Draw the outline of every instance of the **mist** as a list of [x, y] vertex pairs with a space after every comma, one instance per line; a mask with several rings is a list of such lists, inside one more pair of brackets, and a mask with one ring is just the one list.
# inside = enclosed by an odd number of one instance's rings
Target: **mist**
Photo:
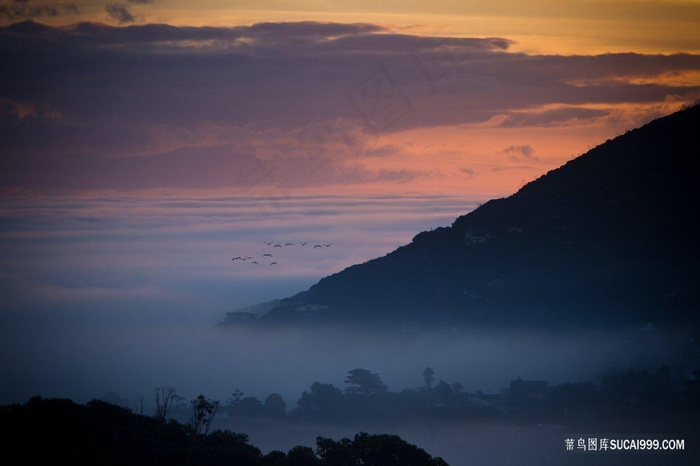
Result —
[[[224, 315], [192, 313], [188, 303], [165, 310], [147, 306], [122, 308], [119, 302], [91, 310], [37, 310], [0, 314], [0, 370], [6, 383], [1, 385], [0, 403], [26, 402], [31, 396], [66, 398], [82, 403], [101, 398], [151, 416], [155, 411], [154, 388], [166, 386], [175, 388], [186, 405], [200, 393], [228, 408], [234, 389], [262, 401], [273, 392], [281, 395], [291, 413], [301, 396], [315, 381], [344, 389], [348, 371], [361, 367], [379, 375], [391, 393], [425, 386], [422, 371], [429, 366], [435, 371], [435, 382], [461, 383], [465, 393], [497, 394], [513, 380], [546, 380], [550, 386], [570, 382], [597, 381], [607, 369], [650, 370], [668, 363], [676, 381], [691, 369], [683, 358], [683, 344], [689, 340], [688, 329], [658, 329], [651, 326], [614, 330], [572, 328], [556, 332], [545, 330], [466, 329], [403, 333], [399, 331], [329, 327], [291, 327], [273, 329], [219, 326]], [[583, 461], [587, 458], [566, 456], [562, 446], [567, 432], [494, 422], [465, 421], [419, 417], [400, 420], [388, 418], [370, 422], [296, 422], [282, 419], [230, 416], [223, 412], [214, 422], [214, 428], [245, 433], [262, 452], [287, 451], [297, 445], [314, 446], [317, 436], [336, 439], [353, 437], [358, 432], [395, 434], [454, 465], [477, 463], [486, 466], [512, 461], [513, 449], [518, 449], [518, 464], [558, 463], [562, 459]], [[623, 458], [610, 456], [608, 460], [645, 464], [653, 458], [629, 456]]]
[[[498, 394], [515, 379], [548, 381], [549, 386], [597, 380], [610, 368], [653, 371], [663, 364], [670, 366], [675, 384], [695, 369], [683, 356], [683, 345], [691, 339], [690, 329], [671, 329], [649, 325], [615, 330], [577, 327], [559, 329], [449, 328], [427, 331], [329, 326], [259, 328], [252, 326], [220, 326], [229, 311], [293, 295], [310, 287], [322, 277], [389, 252], [410, 241], [417, 232], [448, 224], [476, 202], [448, 196], [400, 199], [394, 197], [237, 199], [154, 201], [140, 199], [51, 201], [47, 200], [17, 200], [6, 203], [0, 246], [0, 375], [0, 404], [23, 403], [33, 396], [67, 398], [82, 403], [101, 398], [138, 411], [142, 399], [144, 415], [155, 413], [155, 387], [173, 387], [186, 405], [200, 394], [227, 407], [235, 389], [261, 401], [274, 392], [282, 397], [289, 413], [315, 382], [332, 385], [343, 391], [348, 371], [361, 367], [379, 375], [392, 394], [425, 386], [423, 372], [428, 366], [435, 371], [435, 382], [461, 383], [464, 393]], [[513, 426], [424, 419], [347, 424], [227, 417], [221, 413], [213, 427], [249, 434], [251, 443], [265, 451], [314, 444], [316, 436], [351, 437], [359, 431], [396, 434], [453, 464], [503, 464], [508, 458], [499, 441], [545, 454], [562, 450], [560, 433], [518, 430]], [[253, 267], [231, 259], [244, 254], [262, 258], [265, 253], [274, 253], [281, 267]], [[269, 250], [268, 241], [293, 241], [296, 245]], [[333, 247], [313, 250], [315, 240]], [[258, 215], [248, 215], [252, 202]]]
[[111, 391], [132, 402], [142, 396], [148, 403], [156, 386], [172, 386], [189, 401], [201, 393], [225, 403], [235, 388], [262, 400], [270, 393], [280, 393], [290, 409], [313, 382], [331, 383], [342, 389], [347, 372], [356, 368], [364, 368], [379, 374], [389, 390], [398, 392], [423, 385], [422, 371], [428, 366], [435, 370], [435, 381], [460, 382], [466, 392], [498, 393], [515, 379], [547, 380], [550, 385], [568, 382], [596, 381], [607, 368], [654, 369], [663, 364], [672, 365], [682, 372], [682, 349], [690, 337], [686, 329], [662, 330], [651, 327], [616, 330], [577, 329], [556, 332], [545, 330], [464, 329], [409, 333], [325, 327], [263, 329], [248, 327], [217, 326], [224, 317], [213, 315], [196, 318], [182, 310], [163, 310], [143, 309], [107, 309], [84, 311], [37, 311], [3, 315], [0, 368], [9, 384], [3, 384], [1, 396], [2, 403], [21, 402], [33, 395], [66, 397], [83, 403]]

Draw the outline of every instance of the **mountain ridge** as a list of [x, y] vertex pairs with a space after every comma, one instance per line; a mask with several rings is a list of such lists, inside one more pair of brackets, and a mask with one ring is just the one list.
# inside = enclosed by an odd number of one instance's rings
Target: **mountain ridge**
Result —
[[511, 196], [491, 200], [455, 220], [451, 226], [418, 233], [410, 243], [382, 256], [324, 277], [307, 290], [280, 301], [258, 320], [265, 322], [352, 322], [435, 325], [483, 324], [504, 325], [618, 325], [669, 322], [685, 323], [698, 321], [700, 258], [694, 217], [700, 197], [699, 162], [693, 154], [694, 134], [700, 126], [700, 105], [696, 105], [657, 119], [606, 142], [527, 184]]

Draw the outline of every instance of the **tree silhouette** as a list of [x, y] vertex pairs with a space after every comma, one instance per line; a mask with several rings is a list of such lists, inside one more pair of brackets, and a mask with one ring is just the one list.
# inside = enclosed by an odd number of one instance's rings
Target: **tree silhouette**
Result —
[[244, 393], [240, 388], [236, 387], [234, 391], [233, 391], [229, 400], [228, 399], [228, 404], [232, 406], [235, 409], [244, 397]]
[[345, 393], [350, 394], [373, 395], [379, 394], [387, 392], [387, 387], [381, 380], [378, 374], [372, 374], [369, 370], [357, 368], [349, 371], [345, 383], [351, 385], [345, 388]]
[[156, 418], [165, 419], [175, 402], [183, 399], [177, 394], [177, 390], [171, 386], [159, 386], [154, 389], [155, 394], [156, 412]]
[[336, 441], [321, 437], [317, 437], [317, 452], [324, 465], [343, 466], [367, 465], [380, 466], [447, 466], [446, 462], [440, 458], [434, 458], [422, 449], [403, 440], [395, 435], [379, 434], [373, 435], [362, 432], [356, 435], [352, 441], [347, 438]]
[[332, 417], [342, 412], [344, 407], [342, 391], [333, 385], [315, 382], [311, 386], [310, 392], [304, 391], [297, 402], [298, 412], [302, 417], [309, 418], [327, 418]]
[[233, 413], [246, 416], [253, 416], [262, 415], [265, 411], [264, 405], [260, 400], [252, 396], [241, 399], [240, 401], [233, 409]]
[[307, 446], [295, 446], [287, 453], [285, 466], [320, 466], [324, 465], [315, 454], [313, 449]]
[[219, 405], [219, 401], [212, 401], [206, 398], [201, 393], [196, 399], [191, 401], [193, 412], [190, 426], [194, 435], [206, 435], [211, 427], [212, 422], [218, 411]]
[[286, 403], [282, 397], [282, 396], [277, 393], [272, 393], [265, 399], [264, 406], [265, 411], [266, 415], [277, 418], [281, 418], [286, 416]]
[[203, 440], [202, 438], [208, 434], [219, 407], [219, 402], [207, 399], [204, 395], [200, 394], [196, 399], [191, 401], [193, 410], [192, 417], [189, 425], [190, 429], [190, 449], [189, 456], [190, 462], [200, 447]]
[[432, 368], [428, 367], [423, 371], [423, 375], [425, 383], [427, 390], [431, 390], [434, 379], [434, 372]]

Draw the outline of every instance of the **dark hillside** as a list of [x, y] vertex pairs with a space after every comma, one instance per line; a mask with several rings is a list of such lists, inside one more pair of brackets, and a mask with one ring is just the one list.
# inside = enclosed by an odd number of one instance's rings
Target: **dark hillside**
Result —
[[223, 430], [202, 433], [195, 430], [192, 423], [183, 424], [175, 420], [134, 414], [130, 410], [98, 400], [93, 400], [83, 405], [68, 399], [46, 399], [36, 396], [26, 403], [0, 406], [0, 427], [4, 432], [5, 457], [16, 459], [7, 464], [66, 464], [74, 466], [110, 465], [115, 466], [163, 465], [172, 466], [222, 466], [226, 465], [247, 466], [337, 466], [343, 464], [371, 464], [391, 466], [448, 466], [440, 457], [433, 457], [421, 448], [405, 441], [396, 435], [359, 433], [352, 439], [344, 438], [337, 441], [323, 437], [316, 438], [316, 449], [303, 445], [295, 446], [287, 452], [276, 450], [263, 454], [260, 449], [250, 444], [246, 434]]
[[696, 139], [700, 125], [700, 106], [695, 105], [612, 139], [532, 182], [508, 198], [492, 200], [456, 220], [452, 226], [418, 234], [412, 242], [383, 257], [356, 265], [323, 279], [306, 291], [280, 302], [279, 306], [261, 318], [267, 321], [334, 321], [357, 322], [386, 320], [399, 324], [411, 323], [449, 325], [464, 323], [537, 325], [605, 325], [697, 322], [700, 291], [700, 257], [696, 229], [700, 189], [700, 174]]

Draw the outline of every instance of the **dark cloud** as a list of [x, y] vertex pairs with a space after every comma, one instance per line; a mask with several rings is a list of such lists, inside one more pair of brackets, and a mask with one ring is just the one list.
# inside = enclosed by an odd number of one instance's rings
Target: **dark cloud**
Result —
[[[609, 115], [609, 111], [605, 110], [571, 107], [549, 110], [542, 112], [529, 112], [525, 111], [502, 114], [498, 120], [498, 125], [504, 127], [540, 127], [559, 126], [581, 121], [592, 120]], [[518, 155], [530, 158], [531, 154], [527, 154], [527, 150], [520, 150]], [[515, 147], [504, 150], [512, 155], [518, 152]]]
[[377, 25], [365, 23], [354, 23], [350, 24], [342, 23], [323, 23], [310, 21], [288, 23], [290, 22], [275, 23], [267, 22], [254, 24], [248, 27], [243, 27], [235, 28], [243, 35], [259, 39], [268, 38], [275, 41], [305, 38], [325, 39], [359, 35], [360, 34], [368, 34], [385, 31], [384, 27]]
[[[298, 46], [298, 41], [308, 41], [309, 52], [319, 52], [321, 44], [349, 35], [378, 33], [385, 30], [382, 26], [360, 23], [351, 24], [335, 23], [300, 22], [296, 23], [259, 23], [249, 26], [229, 27], [210, 27], [172, 26], [164, 24], [143, 24], [127, 28], [117, 27], [96, 23], [80, 23], [70, 27], [57, 28], [35, 24], [30, 28], [15, 24], [0, 28], [0, 34], [7, 36], [17, 35], [16, 39], [31, 40], [52, 40], [52, 46], [60, 50], [65, 47], [75, 51], [89, 51], [98, 45], [102, 48], [110, 45], [115, 48], [125, 45], [136, 44], [153, 47], [150, 52], [156, 54], [168, 53], [175, 48], [186, 48], [194, 43], [207, 42], [207, 47], [199, 52], [203, 53], [242, 52], [251, 54], [269, 50], [272, 46], [279, 48], [281, 53], [287, 53], [287, 48], [293, 45]], [[124, 7], [128, 9], [128, 5], [112, 3], [118, 7]]]
[[17, 20], [46, 17], [55, 17], [61, 14], [68, 14], [79, 15], [79, 10], [75, 2], [65, 2], [32, 0], [11, 0], [9, 1], [0, 2], [0, 17], [5, 17], [11, 20]]
[[84, 190], [130, 190], [176, 187], [183, 189], [236, 188], [244, 191], [254, 187], [274, 189], [288, 189], [313, 186], [321, 186], [381, 182], [405, 183], [418, 178], [425, 178], [432, 175], [412, 170], [369, 169], [357, 163], [350, 163], [324, 158], [261, 159], [252, 153], [241, 150], [234, 152], [228, 145], [215, 147], [188, 148], [147, 156], [132, 157], [102, 156], [95, 154], [79, 154], [56, 157], [29, 156], [0, 158], [0, 186], [15, 189], [30, 186], [49, 192], [58, 192]]
[[378, 34], [349, 35], [339, 38], [332, 43], [333, 48], [345, 50], [397, 53], [442, 53], [445, 57], [449, 52], [453, 55], [452, 59], [464, 58], [468, 52], [501, 50], [505, 50], [514, 43], [508, 39], [494, 38], [479, 39], [473, 38], [443, 38], [435, 39], [412, 35], [383, 33], [385, 34]]
[[534, 150], [531, 146], [527, 145], [512, 145], [502, 150], [502, 152], [508, 156], [512, 161], [533, 160], [537, 160], [537, 158], [533, 156]]
[[105, 10], [108, 14], [109, 18], [121, 24], [131, 23], [136, 21], [136, 17], [130, 10], [128, 5], [114, 3], [110, 3], [105, 6]]
[[[0, 69], [0, 158], [5, 158], [6, 177], [20, 177], [29, 166], [17, 161], [28, 155], [39, 165], [51, 157], [68, 157], [65, 164], [78, 170], [77, 159], [90, 168], [93, 158], [108, 162], [124, 155], [149, 157], [119, 164], [149, 164], [150, 170], [170, 171], [169, 160], [178, 160], [183, 174], [191, 161], [213, 147], [227, 148], [227, 154], [247, 154], [255, 160], [290, 159], [279, 162], [310, 184], [321, 182], [308, 173], [312, 163], [324, 162], [323, 174], [328, 180], [409, 179], [422, 174], [368, 172], [351, 162], [363, 157], [389, 155], [400, 148], [368, 146], [362, 142], [369, 132], [392, 132], [415, 128], [477, 123], [505, 127], [553, 127], [617, 118], [605, 105], [662, 103], [670, 96], [679, 99], [700, 92], [700, 87], [653, 81], [659, 77], [700, 71], [700, 56], [688, 54], [665, 55], [609, 54], [594, 56], [535, 56], [507, 51], [511, 41], [498, 38], [435, 38], [393, 33], [378, 25], [304, 22], [296, 23], [265, 23], [235, 27], [183, 27], [149, 24], [120, 27], [84, 22], [71, 27], [53, 27], [33, 22], [23, 22], [0, 28], [0, 60], [8, 65]], [[213, 167], [232, 169], [243, 160], [211, 155], [202, 158]], [[532, 161], [532, 152], [513, 150], [508, 154]], [[232, 181], [218, 175], [209, 177], [218, 186]], [[145, 176], [133, 185], [146, 186], [151, 178]]]

